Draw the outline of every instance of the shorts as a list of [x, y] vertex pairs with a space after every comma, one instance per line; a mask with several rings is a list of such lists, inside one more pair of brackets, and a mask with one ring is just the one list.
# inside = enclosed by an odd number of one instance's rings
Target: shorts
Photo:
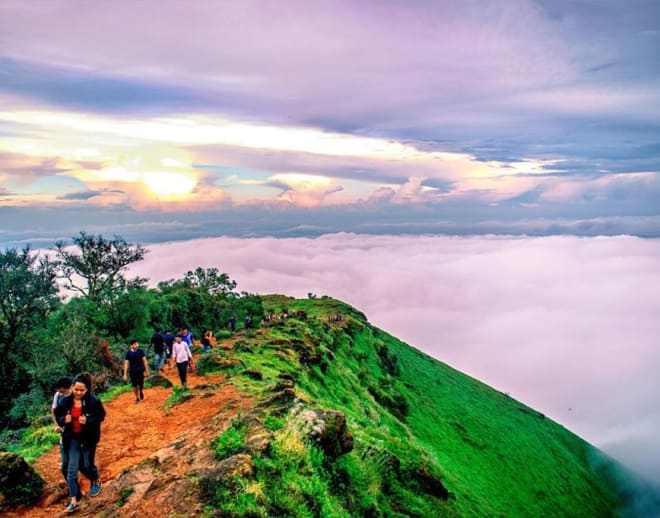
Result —
[[144, 384], [144, 377], [145, 371], [143, 370], [141, 371], [129, 371], [129, 375], [132, 387], [136, 387], [143, 386]]

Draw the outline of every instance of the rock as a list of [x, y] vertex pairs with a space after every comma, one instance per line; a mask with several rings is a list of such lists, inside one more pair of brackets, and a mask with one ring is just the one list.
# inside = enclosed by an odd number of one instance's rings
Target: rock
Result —
[[288, 388], [291, 389], [294, 387], [294, 382], [291, 380], [283, 380], [270, 387], [269, 386], [267, 390], [271, 392], [279, 392], [283, 390]]
[[246, 449], [254, 453], [261, 452], [267, 450], [274, 437], [272, 433], [262, 425], [254, 425], [247, 430], [245, 444]]
[[254, 473], [254, 462], [251, 456], [247, 454], [236, 454], [219, 462], [215, 468], [200, 472], [199, 483], [200, 496], [203, 501], [214, 498], [216, 487], [220, 484], [234, 484], [235, 479], [241, 477], [251, 477]]
[[345, 414], [341, 412], [332, 410], [328, 411], [305, 409], [300, 404], [293, 409], [294, 421], [301, 432], [309, 439], [324, 451], [327, 456], [332, 457], [337, 457], [345, 453], [350, 452], [353, 448], [353, 436], [347, 427]]
[[40, 499], [44, 485], [44, 481], [31, 466], [27, 464], [23, 458], [15, 454], [7, 452], [0, 452], [0, 509], [16, 506], [20, 504], [28, 505], [32, 505]]
[[287, 388], [258, 403], [258, 407], [266, 407], [274, 405], [289, 404], [295, 400], [297, 396], [294, 389], [290, 388]]

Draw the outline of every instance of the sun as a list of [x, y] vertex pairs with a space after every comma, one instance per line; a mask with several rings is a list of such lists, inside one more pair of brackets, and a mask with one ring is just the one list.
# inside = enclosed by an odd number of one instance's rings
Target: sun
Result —
[[150, 191], [159, 198], [174, 198], [178, 196], [187, 196], [194, 188], [196, 184], [196, 179], [183, 173], [173, 172], [152, 172], [143, 174], [143, 181]]

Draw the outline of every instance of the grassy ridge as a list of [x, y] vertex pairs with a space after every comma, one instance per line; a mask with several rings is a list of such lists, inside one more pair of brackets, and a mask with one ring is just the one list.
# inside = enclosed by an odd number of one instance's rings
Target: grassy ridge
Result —
[[[245, 334], [236, 343], [231, 356], [249, 371], [258, 372], [262, 379], [240, 375], [240, 368], [231, 380], [244, 390], [260, 395], [285, 374], [294, 378], [296, 391], [305, 401], [320, 408], [344, 411], [355, 443], [354, 451], [329, 460], [285, 426], [275, 432], [272, 448], [256, 457], [257, 479], [221, 489], [209, 500], [216, 509], [231, 503], [230, 515], [239, 516], [535, 516], [615, 517], [620, 500], [592, 461], [600, 454], [587, 443], [546, 417], [509, 397], [425, 355], [367, 323], [365, 316], [348, 306], [330, 298], [300, 300], [268, 295], [263, 302], [267, 311], [305, 311], [307, 318], [289, 318]], [[341, 322], [329, 321], [334, 314], [342, 315]], [[443, 495], [438, 486], [446, 488], [450, 495]], [[245, 504], [236, 508], [238, 495]]]

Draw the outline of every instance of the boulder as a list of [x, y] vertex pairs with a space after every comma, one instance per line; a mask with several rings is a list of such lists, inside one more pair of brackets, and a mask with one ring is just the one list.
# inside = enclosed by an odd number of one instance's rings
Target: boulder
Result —
[[41, 497], [44, 485], [44, 481], [31, 466], [27, 464], [23, 458], [15, 454], [7, 452], [0, 452], [0, 510], [9, 507], [13, 507], [20, 504], [27, 505], [31, 505], [37, 502]]
[[294, 422], [301, 433], [323, 450], [326, 455], [333, 458], [343, 454], [349, 452], [353, 449], [353, 436], [347, 427], [345, 413], [333, 410], [325, 411], [309, 409], [304, 409], [301, 405], [297, 405], [292, 412], [294, 418]]

